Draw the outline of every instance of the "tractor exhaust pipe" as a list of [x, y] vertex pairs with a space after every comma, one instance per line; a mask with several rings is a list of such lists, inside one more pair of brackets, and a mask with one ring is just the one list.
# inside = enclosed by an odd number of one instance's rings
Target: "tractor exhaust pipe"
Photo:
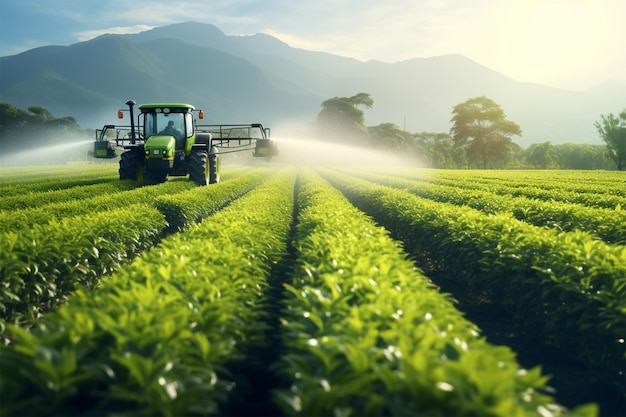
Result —
[[130, 116], [131, 130], [130, 135], [131, 133], [131, 144], [135, 144], [136, 140], [134, 121], [134, 119], [133, 108], [136, 103], [136, 102], [132, 100], [128, 100], [125, 104], [129, 106]]

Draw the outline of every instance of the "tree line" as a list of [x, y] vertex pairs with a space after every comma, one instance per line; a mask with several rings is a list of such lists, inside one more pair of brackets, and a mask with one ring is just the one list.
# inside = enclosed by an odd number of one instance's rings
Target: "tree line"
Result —
[[32, 106], [25, 110], [19, 109], [8, 103], [0, 103], [0, 145], [5, 153], [12, 151], [28, 149], [45, 144], [49, 144], [51, 136], [56, 139], [64, 138], [70, 141], [79, 137], [84, 139], [86, 135], [93, 138], [93, 133], [89, 133], [79, 125], [78, 121], [73, 117], [54, 117], [46, 108], [39, 106]]
[[[423, 132], [411, 133], [403, 130], [393, 123], [382, 123], [376, 126], [366, 126], [364, 109], [371, 109], [375, 102], [368, 93], [360, 93], [350, 97], [335, 97], [324, 101], [316, 121], [319, 137], [347, 144], [372, 148], [413, 157], [434, 168], [522, 168], [545, 169], [626, 169], [626, 109], [617, 115], [612, 114], [602, 115], [594, 125], [606, 145], [536, 143], [524, 149], [512, 140], [512, 136], [521, 136], [522, 130], [517, 124], [509, 120], [499, 105], [487, 97], [471, 98], [453, 107], [450, 132]], [[49, 144], [51, 137], [69, 139], [92, 137], [92, 132], [82, 128], [74, 117], [54, 117], [45, 107], [31, 106], [26, 111], [5, 103], [0, 103], [0, 146], [5, 153]]]
[[360, 93], [351, 97], [335, 97], [322, 102], [316, 123], [320, 138], [412, 156], [435, 168], [522, 168], [545, 169], [626, 169], [626, 108], [618, 115], [602, 115], [595, 126], [606, 145], [572, 144], [554, 144], [547, 142], [532, 145], [524, 149], [513, 141], [511, 137], [523, 135], [520, 126], [508, 119], [500, 106], [492, 100], [484, 96], [471, 98], [453, 107], [450, 132], [427, 132], [411, 133], [403, 130], [393, 123], [382, 123], [376, 126], [365, 126], [364, 109], [372, 108], [374, 101], [368, 93]]

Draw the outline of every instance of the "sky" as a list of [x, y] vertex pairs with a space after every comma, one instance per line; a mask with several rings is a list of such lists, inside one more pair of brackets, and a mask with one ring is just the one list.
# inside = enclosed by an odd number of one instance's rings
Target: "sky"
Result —
[[48, 45], [68, 45], [89, 39], [105, 33], [133, 33], [159, 26], [190, 21], [213, 24], [228, 35], [269, 34], [294, 47], [337, 54], [365, 61], [374, 60], [392, 63], [413, 58], [425, 58], [450, 54], [461, 54], [491, 69], [520, 81], [579, 91], [608, 82], [617, 82], [626, 85], [626, 0], [173, 0], [0, 0], [0, 56], [13, 55], [36, 47]]

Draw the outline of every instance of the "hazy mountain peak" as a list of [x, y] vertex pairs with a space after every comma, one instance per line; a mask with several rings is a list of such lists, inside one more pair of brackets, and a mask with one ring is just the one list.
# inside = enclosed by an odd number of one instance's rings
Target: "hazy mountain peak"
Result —
[[139, 42], [165, 38], [170, 38], [182, 40], [196, 45], [199, 41], [203, 42], [210, 41], [222, 40], [226, 37], [225, 33], [215, 26], [210, 24], [194, 22], [184, 22], [158, 27], [132, 35], [123, 35], [133, 40]]
[[624, 104], [626, 107], [626, 85], [616, 81], [607, 81], [593, 86], [587, 90], [588, 93], [597, 94], [617, 94], [621, 95], [624, 99]]
[[21, 108], [37, 105], [45, 107], [57, 117], [75, 116], [83, 126], [94, 127], [115, 121], [108, 117], [130, 97], [138, 102], [165, 101], [189, 102], [208, 111], [214, 123], [261, 122], [270, 126], [275, 122], [293, 119], [314, 121], [323, 101], [334, 96], [350, 97], [361, 92], [370, 93], [375, 105], [365, 112], [366, 124], [394, 123], [410, 132], [449, 132], [452, 107], [472, 97], [487, 96], [500, 105], [510, 119], [520, 125], [525, 136], [517, 141], [523, 146], [533, 143], [587, 142], [598, 137], [593, 124], [602, 114], [619, 112], [625, 106], [626, 87], [615, 83], [605, 83], [583, 93], [518, 82], [467, 57], [457, 54], [418, 58], [391, 63], [373, 60], [365, 62], [333, 54], [294, 48], [270, 35], [264, 34], [229, 36], [212, 24], [185, 22], [156, 28], [133, 35], [108, 35], [66, 47], [41, 47], [14, 56], [0, 57], [0, 100]]

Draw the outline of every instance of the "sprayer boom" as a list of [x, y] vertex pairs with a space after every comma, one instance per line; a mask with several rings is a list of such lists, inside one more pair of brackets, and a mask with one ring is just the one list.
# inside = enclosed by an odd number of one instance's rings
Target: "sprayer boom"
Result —
[[[102, 129], [96, 129], [96, 140], [94, 143], [94, 157], [99, 158], [114, 158], [127, 146], [137, 141], [133, 139], [132, 130], [131, 126], [109, 125], [104, 125]], [[135, 129], [135, 136], [139, 138], [139, 132]]]

